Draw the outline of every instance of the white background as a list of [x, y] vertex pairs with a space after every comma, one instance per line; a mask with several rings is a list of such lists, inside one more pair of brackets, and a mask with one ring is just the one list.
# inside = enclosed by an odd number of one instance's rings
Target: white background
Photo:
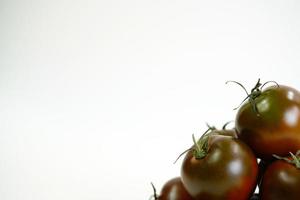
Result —
[[150, 181], [154, 182], [158, 190], [169, 179], [179, 175], [182, 158], [175, 166], [173, 162], [180, 153], [192, 144], [191, 134], [198, 136], [206, 129], [205, 122], [218, 126], [234, 118], [236, 112], [232, 110], [245, 97], [245, 93], [236, 85], [224, 85], [227, 80], [241, 81], [250, 90], [259, 77], [264, 81], [272, 80], [300, 89], [300, 1], [271, 0], [267, 1], [229, 1], [127, 0], [96, 1], [88, 0], [54, 0], [48, 1], [26, 0], [0, 0], [0, 200], [107, 200], [126, 199], [137, 200], [148, 199], [152, 192]]

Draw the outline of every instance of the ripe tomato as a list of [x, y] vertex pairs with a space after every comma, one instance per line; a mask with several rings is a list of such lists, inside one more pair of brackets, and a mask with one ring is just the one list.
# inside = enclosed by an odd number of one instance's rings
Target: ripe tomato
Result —
[[[155, 194], [154, 195], [154, 199], [157, 200], [193, 200], [193, 199], [188, 193], [184, 187], [183, 185], [180, 177], [175, 177], [177, 178], [174, 178], [165, 183], [163, 187], [159, 196], [158, 196]], [[155, 193], [157, 192], [153, 192]]]
[[293, 88], [281, 85], [277, 85], [269, 87], [262, 91], [261, 83], [260, 85], [259, 81], [255, 88], [252, 89], [252, 93], [248, 95], [248, 102], [244, 103], [239, 109], [236, 117], [235, 124], [238, 136], [242, 140], [249, 145], [257, 156], [258, 157], [265, 160], [272, 158], [272, 154], [276, 154], [282, 156], [288, 155], [289, 152], [296, 152], [300, 147], [300, 93]]
[[199, 141], [195, 143], [194, 147], [187, 153], [183, 161], [181, 169], [181, 176], [183, 184], [189, 193], [197, 200], [248, 200], [255, 189], [258, 170], [257, 160], [250, 148], [239, 139], [229, 136], [212, 134], [210, 135], [202, 136]]
[[[288, 162], [284, 160], [277, 160], [270, 164], [267, 168], [265, 173], [263, 177], [262, 183], [260, 187], [260, 192], [261, 200], [300, 200], [300, 161], [298, 156], [298, 168], [292, 163]], [[289, 160], [293, 160], [290, 157]]]

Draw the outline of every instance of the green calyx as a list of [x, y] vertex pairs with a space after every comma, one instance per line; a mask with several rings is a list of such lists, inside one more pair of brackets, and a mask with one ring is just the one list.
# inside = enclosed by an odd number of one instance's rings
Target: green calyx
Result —
[[258, 115], [256, 116], [260, 116], [260, 114], [257, 108], [257, 106], [255, 102], [255, 99], [261, 95], [263, 87], [267, 84], [269, 83], [273, 83], [276, 84], [277, 87], [279, 87], [279, 84], [277, 82], [273, 81], [268, 81], [263, 84], [260, 83], [260, 79], [259, 78], [255, 86], [251, 89], [251, 93], [249, 94], [244, 86], [240, 83], [236, 81], [227, 81], [226, 84], [229, 83], [234, 83], [240, 86], [245, 91], [247, 95], [245, 99], [242, 101], [238, 107], [234, 108], [234, 110], [238, 109], [246, 100], [248, 100], [252, 107], [252, 110]]
[[208, 136], [203, 137], [201, 140], [197, 141], [196, 140], [193, 134], [192, 138], [193, 137], [194, 146], [195, 146], [193, 153], [196, 159], [200, 159], [204, 158], [207, 154], [208, 148], [207, 150], [208, 142]]
[[277, 158], [275, 159], [283, 160], [289, 163], [294, 165], [297, 169], [300, 169], [300, 150], [299, 149], [296, 153], [296, 154], [291, 153], [293, 152], [289, 152], [289, 153], [291, 157], [291, 159], [287, 158], [288, 157], [283, 157], [276, 155], [273, 154], [273, 157]]
[[[190, 148], [186, 149], [185, 151], [180, 154], [174, 162], [174, 164], [178, 161], [180, 157], [184, 155], [186, 153], [192, 151], [193, 155], [196, 159], [201, 159], [205, 157], [208, 153], [209, 148], [208, 144], [209, 136], [213, 134], [217, 134], [220, 132], [213, 126], [208, 125], [210, 124], [206, 124], [208, 128], [202, 135], [198, 141], [196, 139], [193, 133], [192, 137], [194, 145]], [[226, 130], [226, 126], [233, 121], [230, 121], [223, 125], [223, 126], [222, 130]]]
[[205, 157], [207, 155], [208, 151], [208, 141], [210, 133], [213, 133], [211, 132], [217, 129], [208, 125], [208, 130], [202, 135], [198, 141], [196, 141], [194, 134], [192, 136], [194, 144], [193, 151], [193, 155], [194, 155], [196, 159], [201, 159]]

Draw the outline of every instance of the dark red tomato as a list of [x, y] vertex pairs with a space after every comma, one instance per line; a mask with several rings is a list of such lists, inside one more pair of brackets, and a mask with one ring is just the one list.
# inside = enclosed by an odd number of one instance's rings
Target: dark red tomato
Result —
[[[187, 153], [183, 161], [181, 171], [182, 182], [189, 193], [197, 200], [249, 200], [255, 189], [258, 171], [258, 167], [256, 158], [250, 148], [240, 140], [231, 136], [217, 135], [212, 134], [207, 136], [207, 143], [203, 142], [205, 136], [197, 142], [198, 148], [195, 144], [193, 149]], [[198, 152], [198, 151], [205, 152], [200, 158]]]
[[160, 195], [155, 199], [158, 200], [193, 200], [193, 199], [188, 193], [184, 187], [183, 185], [180, 177], [175, 177], [177, 178], [174, 178], [165, 183], [165, 184], [162, 189]]
[[300, 200], [300, 170], [294, 165], [283, 160], [277, 160], [268, 166], [266, 171], [263, 177], [262, 183], [260, 187], [260, 192], [261, 200]]
[[250, 146], [256, 155], [260, 158], [266, 160], [271, 158], [273, 154], [284, 156], [288, 155], [289, 152], [296, 152], [300, 147], [300, 94], [296, 89], [281, 85], [269, 87], [263, 91], [257, 88], [249, 96], [249, 101], [242, 105], [238, 111], [236, 118], [236, 126], [238, 137]]

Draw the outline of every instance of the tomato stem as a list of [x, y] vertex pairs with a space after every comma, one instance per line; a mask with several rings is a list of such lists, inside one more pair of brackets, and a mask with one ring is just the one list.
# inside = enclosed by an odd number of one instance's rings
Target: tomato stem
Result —
[[229, 124], [235, 122], [232, 120], [227, 122], [223, 125], [222, 130], [226, 130], [226, 128], [228, 125]]
[[195, 138], [194, 134], [192, 134], [192, 138], [195, 146], [195, 150], [198, 152], [201, 152], [201, 149], [198, 143]]
[[300, 150], [299, 149], [296, 153], [296, 154], [291, 153], [293, 152], [289, 152], [289, 153], [291, 157], [291, 159], [287, 158], [288, 157], [283, 157], [273, 154], [273, 157], [277, 158], [275, 159], [283, 160], [291, 164], [296, 165], [294, 166], [298, 169], [300, 169]]
[[203, 145], [197, 144], [201, 142], [199, 141], [202, 140], [204, 136], [205, 135], [210, 132], [217, 129], [215, 128], [217, 127], [211, 126], [207, 123], [206, 124], [208, 128], [197, 142], [195, 137], [194, 134], [192, 135], [193, 139], [194, 146], [188, 149], [187, 149], [180, 154], [174, 162], [173, 164], [174, 164], [178, 161], [181, 156], [183, 156], [183, 155], [191, 150], [194, 150], [194, 153], [195, 157], [199, 158], [199, 159], [204, 157], [207, 153], [202, 150], [202, 146], [205, 146], [205, 149], [207, 149], [207, 145]]
[[153, 189], [153, 194], [150, 198], [149, 200], [152, 200], [150, 199], [154, 198], [154, 200], [158, 200], [158, 195], [157, 197], [156, 189], [153, 183], [151, 181], [151, 185]]
[[273, 83], [278, 87], [280, 87], [278, 83], [275, 81], [268, 81], [266, 82], [262, 85], [260, 89], [262, 90], [265, 85], [269, 83]]
[[208, 128], [203, 134], [197, 142], [194, 135], [194, 133], [192, 136], [194, 144], [194, 152], [193, 152], [196, 159], [200, 159], [204, 158], [207, 154], [208, 150], [208, 141], [209, 135], [212, 131], [216, 130], [216, 128], [207, 124]]
[[192, 136], [195, 148], [194, 151], [194, 155], [196, 158], [197, 159], [201, 159], [206, 156], [207, 153], [204, 148], [204, 139], [200, 140], [197, 142], [195, 138], [194, 133]]
[[292, 153], [293, 152], [289, 152], [293, 160], [293, 164], [297, 167], [296, 168], [300, 169], [300, 158]]
[[179, 158], [189, 151], [193, 149], [194, 148], [190, 148], [188, 149], [187, 149], [178, 156], [176, 160], [175, 160], [173, 164], [177, 164], [176, 163], [179, 159]]
[[277, 82], [273, 81], [268, 81], [263, 84], [260, 83], [260, 78], [259, 78], [255, 86], [251, 89], [251, 91], [250, 95], [242, 84], [236, 81], [227, 81], [226, 84], [232, 82], [230, 83], [234, 83], [238, 85], [245, 91], [247, 95], [245, 99], [243, 99], [243, 100], [238, 107], [234, 108], [234, 110], [238, 109], [244, 103], [248, 98], [248, 100], [252, 107], [252, 110], [257, 114], [255, 115], [260, 116], [260, 114], [257, 107], [255, 100], [257, 97], [261, 95], [263, 87], [267, 84], [269, 83], [273, 83], [277, 85], [278, 88], [279, 86], [279, 84]]

